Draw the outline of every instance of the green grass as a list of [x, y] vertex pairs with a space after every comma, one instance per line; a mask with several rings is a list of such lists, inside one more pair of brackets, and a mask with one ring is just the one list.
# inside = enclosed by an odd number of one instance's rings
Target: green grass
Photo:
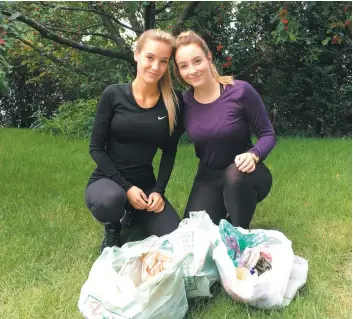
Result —
[[[0, 318], [81, 318], [77, 305], [80, 289], [86, 279], [93, 262], [97, 258], [102, 236], [102, 226], [94, 221], [83, 200], [84, 189], [94, 164], [88, 155], [88, 140], [68, 140], [63, 137], [50, 136], [27, 130], [0, 129], [0, 243]], [[351, 140], [339, 140], [291, 139], [279, 139], [277, 146], [266, 162], [273, 174], [274, 182], [270, 195], [259, 205], [252, 223], [252, 228], [280, 229], [292, 241], [295, 253], [309, 260], [308, 284], [285, 310], [262, 311], [232, 301], [221, 288], [215, 289], [216, 297], [208, 301], [190, 303], [188, 318], [242, 319], [257, 318], [351, 318], [351, 183], [352, 179], [351, 162]], [[180, 145], [176, 163], [167, 191], [167, 196], [179, 213], [183, 212], [192, 183], [197, 163], [191, 145]]]

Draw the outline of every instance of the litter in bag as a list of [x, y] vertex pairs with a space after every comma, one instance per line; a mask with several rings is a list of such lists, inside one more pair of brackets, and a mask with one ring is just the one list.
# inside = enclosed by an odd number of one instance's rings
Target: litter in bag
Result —
[[295, 257], [292, 249], [291, 242], [282, 233], [272, 230], [256, 230], [248, 231], [239, 227], [229, 226], [222, 220], [219, 226], [222, 240], [217, 242], [218, 244], [213, 253], [213, 257], [217, 265], [220, 275], [222, 285], [226, 291], [234, 300], [247, 303], [255, 307], [264, 309], [279, 308], [287, 306], [293, 298], [299, 288], [305, 284], [308, 270], [306, 260]]
[[171, 252], [174, 257], [178, 258], [187, 252], [191, 253], [192, 257], [188, 258], [182, 265], [184, 276], [185, 287], [188, 299], [199, 297], [212, 297], [210, 289], [213, 284], [220, 279], [217, 267], [212, 257], [213, 253], [212, 238], [211, 234], [215, 226], [209, 216], [204, 210], [197, 212], [190, 212], [190, 218], [183, 219], [180, 223], [178, 229], [169, 234], [163, 236], [158, 239], [158, 245], [162, 245], [165, 240], [170, 243], [173, 249]]
[[121, 318], [138, 319], [167, 319], [184, 318], [188, 308], [183, 276], [182, 265], [190, 256], [187, 252], [178, 259], [172, 257], [168, 251], [164, 251], [162, 246], [154, 250], [150, 248], [159, 237], [153, 236], [143, 241], [129, 243], [120, 248], [115, 247], [105, 248], [92, 267], [87, 280], [81, 290], [78, 307], [86, 319], [100, 319], [104, 318], [115, 319]]

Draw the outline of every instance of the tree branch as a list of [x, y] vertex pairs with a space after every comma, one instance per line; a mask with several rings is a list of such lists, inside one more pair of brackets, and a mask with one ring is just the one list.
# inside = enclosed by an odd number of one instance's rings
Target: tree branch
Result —
[[99, 24], [89, 25], [90, 26], [80, 27], [82, 28], [79, 30], [83, 31], [81, 30], [86, 30], [92, 28], [100, 26], [102, 26], [102, 25], [100, 22]]
[[169, 7], [173, 4], [173, 1], [168, 1], [167, 4], [166, 4], [162, 7], [158, 9], [156, 9], [155, 14], [156, 15], [157, 15], [162, 12], [163, 12]]
[[43, 4], [46, 6], [58, 9], [70, 11], [75, 11], [92, 12], [101, 16], [103, 15], [104, 16], [112, 20], [119, 25], [123, 27], [131, 30], [135, 32], [139, 32], [141, 33], [144, 31], [140, 29], [136, 29], [125, 24], [121, 22], [113, 16], [104, 12], [99, 11], [94, 9], [86, 9], [74, 7], [70, 7], [58, 6], [50, 4]]
[[123, 41], [120, 36], [119, 30], [116, 29], [112, 23], [110, 19], [103, 15], [100, 15], [101, 18], [106, 29], [110, 34], [113, 40], [118, 46], [124, 44]]
[[[132, 51], [128, 52], [119, 52], [100, 48], [95, 46], [87, 45], [80, 43], [74, 41], [60, 36], [44, 27], [40, 24], [32, 19], [25, 16], [22, 14], [15, 19], [22, 22], [36, 30], [40, 32], [42, 37], [46, 38], [59, 43], [65, 46], [71, 47], [79, 50], [88, 52], [119, 59], [124, 60], [134, 65], [134, 60], [133, 56]], [[7, 16], [11, 16], [12, 12], [3, 9], [2, 13]]]
[[193, 1], [189, 3], [189, 4], [184, 10], [178, 19], [176, 23], [173, 27], [172, 29], [172, 33], [174, 36], [178, 35], [181, 31], [184, 24], [187, 20], [193, 16], [197, 7], [200, 3], [200, 1]]
[[147, 2], [149, 3], [144, 5], [145, 7], [144, 13], [145, 27], [144, 25], [145, 30], [148, 30], [154, 28], [155, 22], [155, 2]]
[[70, 70], [70, 71], [74, 70], [76, 72], [85, 76], [90, 77], [91, 75], [85, 72], [79, 68], [73, 67], [69, 67], [67, 63], [66, 62], [59, 59], [52, 54], [43, 52], [43, 51], [33, 45], [33, 44], [26, 40], [22, 38], [18, 37], [15, 37], [23, 43], [30, 47], [34, 50], [38, 52], [40, 55], [45, 57], [49, 59], [55, 63], [58, 64], [63, 67]]
[[160, 19], [156, 19], [156, 22], [169, 21], [177, 17], [178, 17], [178, 15], [174, 15], [174, 16], [166, 18]]
[[[127, 16], [130, 23], [132, 27], [133, 27], [136, 34], [139, 35], [143, 33], [143, 28], [138, 21], [136, 16], [134, 12], [127, 12]], [[136, 31], [139, 30], [141, 31]]]
[[47, 27], [48, 31], [49, 30], [57, 31], [70, 34], [83, 35], [85, 35], [98, 36], [113, 40], [114, 40], [109, 34], [97, 33], [91, 32], [93, 33], [88, 32], [74, 31], [68, 31], [64, 29], [57, 28], [51, 27]]

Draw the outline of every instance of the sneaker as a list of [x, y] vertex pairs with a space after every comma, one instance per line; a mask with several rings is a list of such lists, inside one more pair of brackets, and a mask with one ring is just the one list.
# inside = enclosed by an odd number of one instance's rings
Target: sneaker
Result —
[[131, 212], [127, 211], [125, 211], [125, 213], [123, 217], [120, 221], [121, 227], [124, 228], [130, 229], [132, 227], [133, 221]]
[[111, 247], [115, 246], [120, 247], [121, 245], [120, 237], [121, 227], [120, 223], [108, 223], [104, 225], [104, 238], [102, 242], [101, 248], [101, 252], [107, 247]]

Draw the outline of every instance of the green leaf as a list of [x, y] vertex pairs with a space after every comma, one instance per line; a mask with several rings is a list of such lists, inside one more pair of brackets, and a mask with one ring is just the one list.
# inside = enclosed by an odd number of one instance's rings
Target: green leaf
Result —
[[276, 14], [274, 14], [271, 19], [270, 23], [274, 23], [277, 19], [278, 21], [278, 15]]
[[279, 34], [280, 37], [284, 40], [288, 38], [288, 32], [286, 30], [282, 30]]
[[0, 53], [0, 61], [5, 67], [10, 68], [11, 66]]
[[299, 21], [295, 19], [291, 19], [290, 23], [293, 29], [293, 30], [297, 30], [301, 25]]
[[324, 45], [327, 45], [331, 38], [330, 37], [326, 37], [321, 43]]
[[276, 30], [278, 31], [276, 32], [281, 32], [284, 28], [284, 23], [281, 21], [277, 26]]
[[296, 41], [296, 37], [295, 34], [294, 34], [290, 32], [287, 34], [289, 35], [289, 39], [292, 41]]

